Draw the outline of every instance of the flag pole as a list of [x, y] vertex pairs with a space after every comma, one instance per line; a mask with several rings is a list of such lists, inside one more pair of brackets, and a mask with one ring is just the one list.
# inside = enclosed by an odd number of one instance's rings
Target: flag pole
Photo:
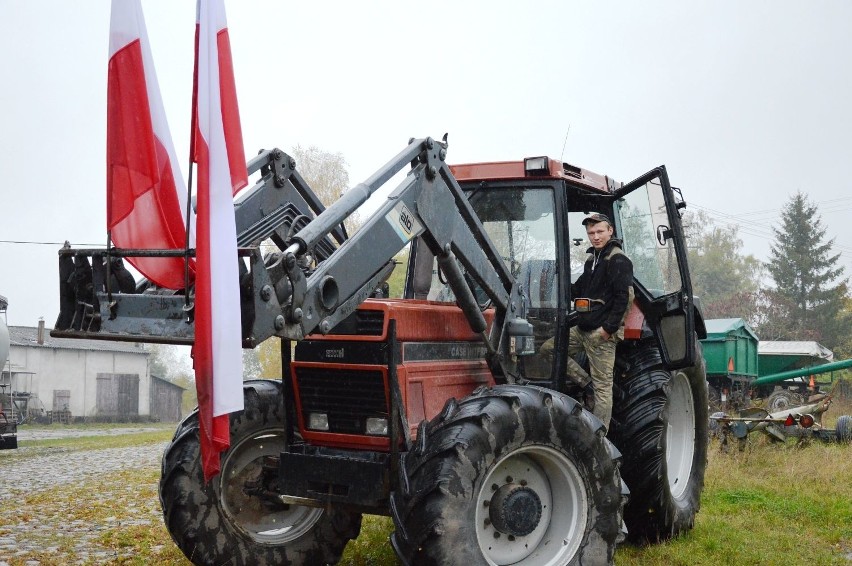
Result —
[[110, 281], [111, 277], [111, 246], [112, 242], [111, 237], [111, 230], [108, 229], [107, 232], [106, 255], [106, 261], [107, 263], [105, 272], [106, 276], [105, 286], [107, 295], [108, 305], [111, 305], [112, 301], [112, 297]]
[[185, 283], [184, 290], [185, 300], [184, 311], [189, 323], [192, 319], [192, 311], [193, 307], [190, 300], [189, 290], [190, 284], [190, 271], [189, 267], [190, 253], [190, 238], [192, 202], [191, 191], [193, 179], [193, 165], [192, 158], [190, 158], [188, 175], [187, 198], [186, 216], [185, 220], [186, 224], [185, 238], [184, 263], [184, 276]]
[[191, 221], [192, 204], [193, 164], [195, 160], [196, 142], [195, 135], [197, 124], [198, 69], [199, 29], [196, 25], [195, 44], [191, 113], [191, 123], [188, 180], [187, 189], [186, 224], [185, 269], [185, 301], [184, 310], [189, 323], [192, 319], [193, 306], [189, 298], [190, 275], [189, 270]]

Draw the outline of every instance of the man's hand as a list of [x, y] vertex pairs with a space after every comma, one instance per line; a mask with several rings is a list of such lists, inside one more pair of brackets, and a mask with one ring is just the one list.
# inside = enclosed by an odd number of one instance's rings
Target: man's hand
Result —
[[599, 332], [604, 341], [608, 341], [610, 339], [611, 335], [601, 327], [599, 330]]

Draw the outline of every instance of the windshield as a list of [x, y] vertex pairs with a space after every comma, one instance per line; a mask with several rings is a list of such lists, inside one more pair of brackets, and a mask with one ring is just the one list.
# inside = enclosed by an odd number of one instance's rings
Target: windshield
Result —
[[[471, 193], [470, 202], [495, 247], [514, 277], [520, 281], [528, 291], [532, 308], [557, 306], [556, 250], [553, 191], [549, 188], [507, 187], [482, 189]], [[429, 299], [446, 301], [454, 299], [450, 290], [435, 272]]]
[[[480, 189], [472, 192], [469, 201], [498, 252], [527, 297], [527, 319], [533, 328], [536, 355], [524, 356], [520, 363], [522, 372], [528, 379], [548, 379], [551, 375], [552, 360], [539, 354], [544, 341], [554, 336], [559, 309], [559, 288], [557, 262], [557, 247], [554, 210], [555, 206], [553, 189], [524, 186]], [[440, 273], [434, 270], [429, 300], [454, 301], [454, 296]], [[486, 307], [489, 301], [474, 285], [474, 291], [481, 305]]]

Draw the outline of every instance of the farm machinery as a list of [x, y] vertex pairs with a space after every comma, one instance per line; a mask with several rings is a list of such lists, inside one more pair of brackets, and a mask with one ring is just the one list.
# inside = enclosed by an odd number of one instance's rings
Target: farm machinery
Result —
[[[403, 564], [608, 564], [624, 534], [636, 541], [662, 541], [690, 529], [698, 512], [706, 462], [708, 416], [704, 364], [698, 340], [704, 333], [701, 315], [693, 301], [680, 214], [685, 203], [661, 166], [626, 184], [549, 157], [448, 166], [446, 140], [416, 139], [373, 175], [325, 209], [283, 150], [264, 150], [247, 164], [255, 184], [236, 197], [235, 208], [239, 256], [242, 345], [251, 349], [267, 339], [281, 339], [282, 379], [244, 381], [245, 410], [230, 415], [231, 447], [221, 455], [221, 473], [205, 484], [200, 464], [197, 411], [185, 418], [164, 454], [159, 494], [168, 531], [188, 558], [198, 564], [321, 564], [338, 562], [348, 541], [358, 536], [363, 513], [391, 516], [395, 529], [390, 541]], [[582, 218], [590, 212], [607, 213], [633, 262], [635, 296], [616, 355], [613, 418], [608, 429], [583, 406], [584, 392], [566, 377], [568, 329], [574, 317], [571, 307], [572, 240], [583, 244]], [[108, 249], [60, 249], [64, 304], [54, 336], [192, 345], [194, 289], [170, 291], [141, 283], [122, 292], [103, 266], [116, 266], [120, 258], [190, 256], [194, 251]], [[348, 235], [343, 223], [378, 189], [407, 167], [407, 175], [356, 233]], [[402, 298], [377, 298], [403, 250], [408, 250]], [[543, 356], [540, 345], [553, 338], [555, 356]]]
[[819, 392], [816, 376], [852, 367], [852, 358], [804, 368], [788, 370], [761, 376], [754, 380], [751, 384], [757, 395], [766, 399], [766, 407], [771, 411], [776, 411], [804, 404], [813, 396]]
[[810, 404], [820, 400], [816, 398], [828, 383], [819, 376], [852, 367], [852, 360], [832, 361], [833, 353], [815, 341], [761, 341], [745, 320], [738, 318], [705, 320], [707, 337], [701, 341], [705, 359], [711, 412], [735, 413], [756, 405], [766, 409], [767, 414]]
[[[17, 421], [12, 410], [10, 385], [11, 373], [7, 367], [10, 348], [10, 337], [5, 317], [8, 304], [6, 297], [0, 296], [0, 334], [0, 450], [17, 448]], [[8, 375], [9, 382], [6, 381]]]
[[765, 399], [764, 407], [744, 407], [733, 416], [721, 411], [711, 414], [711, 430], [721, 438], [721, 449], [726, 450], [730, 436], [737, 440], [740, 450], [744, 449], [747, 438], [751, 432], [760, 431], [773, 440], [783, 442], [789, 438], [814, 439], [826, 442], [852, 442], [852, 416], [843, 415], [838, 418], [834, 430], [822, 427], [822, 415], [831, 407], [832, 395], [819, 394], [816, 389], [814, 376], [852, 367], [852, 358], [813, 367], [785, 371], [763, 376], [753, 380], [749, 385], [756, 390], [763, 390]]

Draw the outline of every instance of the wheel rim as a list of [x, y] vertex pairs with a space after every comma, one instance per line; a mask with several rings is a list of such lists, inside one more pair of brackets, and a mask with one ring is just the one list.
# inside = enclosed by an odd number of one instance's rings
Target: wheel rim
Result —
[[695, 445], [695, 435], [696, 427], [693, 395], [689, 380], [684, 372], [676, 372], [672, 377], [668, 408], [668, 423], [666, 437], [666, 453], [667, 477], [671, 494], [676, 499], [681, 499], [688, 487], [693, 464]]
[[[476, 533], [479, 547], [490, 565], [533, 564], [540, 566], [565, 564], [575, 555], [581, 544], [585, 533], [589, 505], [585, 482], [575, 465], [563, 454], [549, 447], [529, 446], [512, 452], [497, 462], [486, 476], [476, 501]], [[533, 527], [527, 535], [513, 535], [498, 531], [492, 522], [490, 504], [496, 495], [503, 492], [508, 484], [514, 484], [524, 491], [533, 492], [541, 506]], [[554, 505], [554, 494], [559, 498], [558, 505]]]
[[286, 504], [262, 499], [244, 493], [245, 482], [258, 476], [265, 456], [278, 456], [283, 448], [283, 430], [264, 430], [244, 439], [230, 449], [223, 462], [218, 485], [222, 509], [225, 516], [235, 528], [259, 544], [281, 545], [297, 539], [312, 529], [323, 515], [322, 509]]
[[771, 394], [768, 403], [768, 409], [770, 413], [786, 410], [793, 406], [793, 397], [791, 393], [786, 391], [778, 391]]

